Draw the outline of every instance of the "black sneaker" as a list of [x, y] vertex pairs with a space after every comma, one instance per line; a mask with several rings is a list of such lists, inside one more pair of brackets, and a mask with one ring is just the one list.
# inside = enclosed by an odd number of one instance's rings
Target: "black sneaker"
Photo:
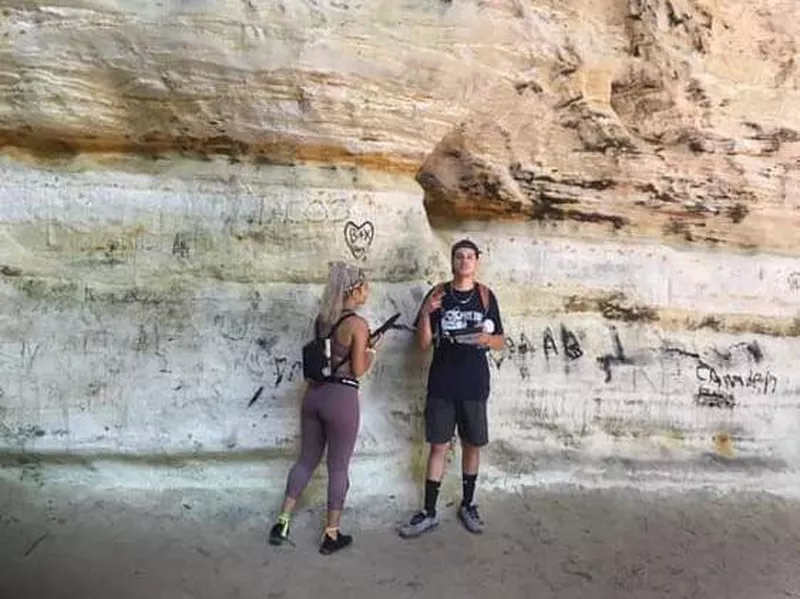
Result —
[[348, 535], [340, 533], [338, 534], [336, 539], [331, 538], [327, 533], [325, 533], [319, 551], [322, 555], [328, 555], [345, 548], [352, 544], [353, 539], [352, 535]]
[[269, 539], [269, 543], [275, 546], [279, 546], [288, 541], [289, 527], [289, 522], [279, 522], [281, 521], [275, 523], [270, 532]]

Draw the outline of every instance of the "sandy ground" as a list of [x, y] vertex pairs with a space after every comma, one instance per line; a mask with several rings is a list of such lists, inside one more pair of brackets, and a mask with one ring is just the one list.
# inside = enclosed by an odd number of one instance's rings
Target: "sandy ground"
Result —
[[257, 491], [201, 490], [96, 492], [79, 489], [50, 489], [0, 480], [0, 598], [5, 599], [161, 598], [270, 599], [325, 597], [437, 598], [463, 597], [610, 598], [686, 598], [693, 597], [759, 599], [800, 597], [800, 504], [766, 494], [726, 495], [699, 492], [659, 494], [620, 490], [531, 490], [516, 494], [479, 497], [488, 526], [486, 533], [476, 537], [462, 529], [451, 506], [442, 506], [444, 521], [437, 531], [415, 540], [400, 540], [393, 528], [412, 506], [396, 506], [391, 498], [379, 497], [361, 510], [348, 510], [344, 518], [356, 541], [350, 549], [328, 558], [317, 553], [321, 512], [318, 506], [301, 510], [293, 529], [294, 546], [272, 548], [265, 541], [273, 506]]

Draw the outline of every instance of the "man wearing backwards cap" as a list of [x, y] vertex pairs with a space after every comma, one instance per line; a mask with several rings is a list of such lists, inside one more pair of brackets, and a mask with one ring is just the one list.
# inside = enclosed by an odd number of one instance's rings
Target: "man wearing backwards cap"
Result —
[[457, 428], [462, 445], [462, 466], [463, 498], [457, 515], [469, 532], [482, 533], [483, 524], [473, 500], [479, 466], [480, 448], [488, 443], [487, 402], [490, 391], [490, 376], [486, 354], [489, 349], [501, 350], [504, 344], [503, 329], [497, 299], [491, 290], [475, 280], [480, 251], [473, 241], [465, 239], [454, 244], [451, 249], [452, 281], [435, 286], [427, 295], [417, 317], [417, 340], [423, 352], [433, 343], [434, 351], [428, 378], [425, 418], [426, 442], [430, 444], [425, 487], [424, 508], [397, 531], [403, 538], [416, 537], [436, 527], [438, 523], [436, 508], [440, 484], [444, 474], [448, 446]]

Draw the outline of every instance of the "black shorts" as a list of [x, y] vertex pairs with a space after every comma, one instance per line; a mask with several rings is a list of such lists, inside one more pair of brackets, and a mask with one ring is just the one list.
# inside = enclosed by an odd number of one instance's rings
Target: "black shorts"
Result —
[[459, 439], [468, 444], [479, 447], [488, 444], [488, 431], [487, 402], [474, 400], [454, 401], [439, 398], [427, 397], [425, 412], [426, 442], [433, 444], [446, 444], [452, 440], [457, 426]]

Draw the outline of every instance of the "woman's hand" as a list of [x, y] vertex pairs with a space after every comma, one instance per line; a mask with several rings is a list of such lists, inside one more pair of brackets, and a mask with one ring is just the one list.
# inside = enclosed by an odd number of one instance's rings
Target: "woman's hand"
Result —
[[368, 347], [372, 349], [377, 349], [379, 345], [383, 338], [383, 333], [380, 334], [374, 337], [370, 337], [370, 339], [368, 343]]

